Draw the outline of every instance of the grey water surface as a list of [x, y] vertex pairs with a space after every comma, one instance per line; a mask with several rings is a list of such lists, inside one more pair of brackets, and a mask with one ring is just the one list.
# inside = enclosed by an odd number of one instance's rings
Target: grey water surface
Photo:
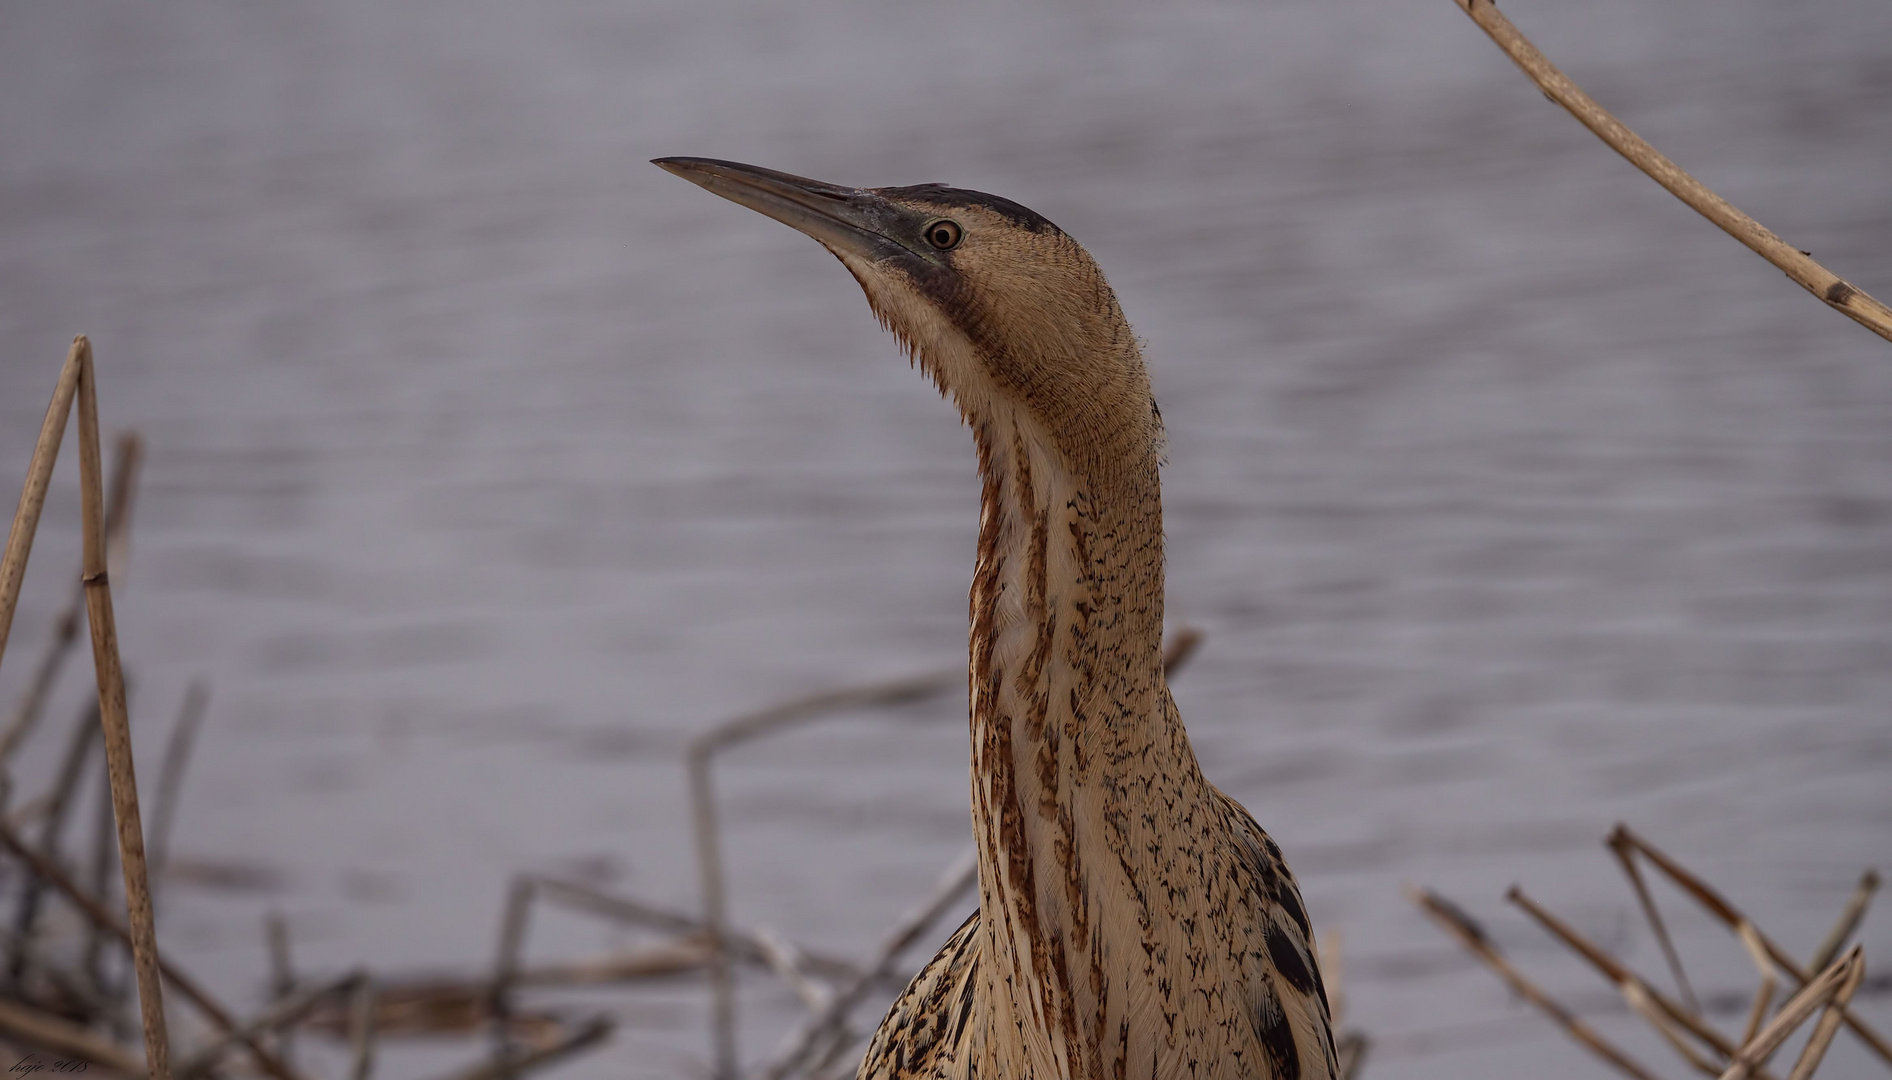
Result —
[[[1500, 898], [1514, 880], [1657, 975], [1662, 965], [1598, 839], [1624, 819], [1713, 880], [1800, 954], [1820, 940], [1860, 870], [1892, 858], [1892, 347], [1830, 311], [1642, 177], [1541, 96], [1448, 0], [964, 4], [679, 2], [130, 4], [27, 0], [0, 9], [0, 482], [20, 476], [67, 341], [93, 336], [106, 425], [141, 429], [150, 454], [119, 610], [147, 786], [185, 681], [206, 675], [214, 700], [178, 814], [179, 876], [160, 897], [163, 941], [241, 1008], [264, 997], [263, 913], [285, 913], [305, 972], [483, 969], [512, 872], [554, 872], [682, 906], [696, 903], [680, 763], [686, 739], [724, 717], [803, 692], [960, 664], [978, 495], [969, 438], [870, 318], [849, 276], [812, 242], [645, 164], [669, 153], [733, 158], [851, 184], [947, 182], [1004, 194], [1054, 219], [1099, 257], [1147, 345], [1169, 436], [1170, 620], [1208, 635], [1174, 689], [1207, 771], [1283, 842], [1321, 930], [1339, 934], [1350, 1020], [1380, 1038], [1368, 1077], [1606, 1076], [1448, 943], [1400, 896], [1402, 884], [1434, 884], [1481, 916], [1518, 961], [1671, 1076], [1684, 1071]], [[1590, 91], [1721, 193], [1870, 292], [1892, 296], [1892, 5], [1880, 0], [1518, 0], [1505, 9]], [[836, 719], [730, 756], [720, 771], [735, 915], [812, 947], [863, 956], [968, 838], [962, 701]], [[661, 989], [583, 995], [623, 1023], [611, 1047], [561, 1070], [572, 1078], [700, 1076], [707, 1058], [702, 987], [689, 979]], [[65, 459], [0, 682], [11, 703], [61, 604], [77, 557], [76, 461]], [[1704, 990], [1746, 992], [1752, 972], [1725, 933], [1670, 902]], [[23, 791], [43, 785], [87, 683], [80, 658], [14, 773]], [[778, 983], [744, 979], [745, 1057], [765, 1056], [801, 1012]], [[571, 958], [636, 940], [569, 914], [533, 924], [534, 959]], [[389, 1047], [382, 1076], [430, 1074], [476, 1052], [469, 1042]], [[1862, 932], [1877, 965], [1892, 965], [1892, 922], [1876, 913]], [[1843, 1036], [1830, 1075], [1877, 1075]], [[1892, 1028], [1883, 991], [1864, 1008]]]

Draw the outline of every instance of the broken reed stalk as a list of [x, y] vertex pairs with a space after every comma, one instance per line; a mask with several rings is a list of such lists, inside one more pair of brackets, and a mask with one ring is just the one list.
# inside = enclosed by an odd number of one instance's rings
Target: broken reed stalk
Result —
[[125, 692], [107, 570], [95, 370], [89, 344], [83, 335], [75, 339], [81, 370], [78, 383], [83, 559], [82, 575], [91, 634], [109, 778], [118, 827], [120, 855], [150, 1075], [156, 1080], [169, 1080], [169, 1049], [156, 956], [155, 923], [148, 883]]
[[[75, 582], [71, 600], [54, 623], [55, 630], [27, 686], [0, 732], [0, 762], [6, 761], [37, 725], [59, 675], [77, 639], [80, 618], [83, 613], [84, 591], [82, 583]], [[129, 542], [130, 511], [142, 460], [142, 440], [134, 431], [122, 434], [116, 442], [111, 485], [106, 508], [106, 524], [108, 563], [115, 567], [123, 566]]]
[[[1748, 1080], [1791, 1034], [1815, 1012], [1825, 1008], [1830, 1014], [1842, 1015], [1847, 1003], [1837, 998], [1841, 988], [1855, 989], [1864, 972], [1863, 950], [1856, 946], [1847, 955], [1812, 980], [1784, 1004], [1772, 1020], [1756, 1035], [1738, 1050], [1726, 1071], [1721, 1074], [1721, 1080]], [[1823, 1055], [1823, 1045], [1818, 1051]]]
[[1701, 183], [1628, 128], [1566, 77], [1498, 10], [1493, 0], [1454, 0], [1547, 96], [1570, 112], [1583, 125], [1672, 194], [1779, 269], [1814, 296], [1888, 341], [1892, 341], [1892, 309], [1844, 280], [1805, 253], [1787, 243]]
[[1810, 1080], [1823, 1058], [1842, 1021], [1843, 1011], [1864, 979], [1865, 967], [1862, 948], [1855, 946], [1846, 960], [1835, 963], [1849, 963], [1849, 972], [1822, 1011], [1820, 1019], [1787, 1080]]
[[1408, 898], [1468, 951], [1483, 962], [1521, 997], [1543, 1012], [1575, 1040], [1626, 1074], [1639, 1080], [1655, 1080], [1653, 1074], [1606, 1040], [1596, 1031], [1521, 974], [1506, 961], [1483, 929], [1460, 908], [1433, 891], [1407, 888]]
[[[1621, 843], [1632, 847], [1738, 936], [1742, 935], [1744, 926], [1749, 928], [1769, 958], [1802, 989], [1814, 979], [1794, 959], [1770, 939], [1742, 913], [1705, 882], [1635, 833], [1626, 824], [1618, 823], [1613, 829], [1608, 842], [1612, 844]], [[1847, 1026], [1885, 1061], [1892, 1064], [1892, 1046], [1870, 1025], [1846, 1007], [1843, 1014]]]
[[29, 465], [27, 479], [13, 520], [4, 554], [0, 554], [0, 659], [3, 659], [26, 565], [79, 379], [82, 352], [90, 351], [85, 337], [75, 338], [60, 374]]

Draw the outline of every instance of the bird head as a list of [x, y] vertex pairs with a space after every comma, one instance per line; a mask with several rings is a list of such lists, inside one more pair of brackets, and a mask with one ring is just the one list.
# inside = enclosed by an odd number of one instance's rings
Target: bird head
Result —
[[1075, 469], [1095, 477], [1154, 461], [1161, 454], [1161, 426], [1136, 340], [1103, 274], [1089, 254], [1049, 220], [1009, 199], [935, 184], [869, 189], [844, 187], [757, 167], [718, 160], [673, 157], [654, 160], [659, 167], [808, 234], [835, 255], [859, 282], [874, 313], [976, 428], [991, 422], [1025, 422]]

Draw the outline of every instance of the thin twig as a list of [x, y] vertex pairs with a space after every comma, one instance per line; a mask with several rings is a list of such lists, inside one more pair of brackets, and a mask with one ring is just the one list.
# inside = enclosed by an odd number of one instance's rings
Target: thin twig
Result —
[[194, 743], [196, 734], [207, 712], [209, 693], [207, 681], [200, 676], [190, 681], [168, 739], [153, 803], [150, 870], [155, 889], [163, 889], [170, 847], [170, 841], [176, 806], [184, 774]]
[[12, 521], [6, 548], [0, 556], [0, 659], [3, 659], [25, 569], [79, 380], [82, 353], [90, 349], [82, 334], [75, 338], [61, 371], [31, 459], [21, 498]]
[[1455, 0], [1461, 8], [1549, 96], [1607, 144], [1675, 196], [1775, 266], [1817, 298], [1884, 338], [1892, 342], [1892, 309], [1832, 273], [1808, 255], [1785, 242], [1698, 181], [1615, 118], [1559, 71], [1489, 0]]
[[1504, 959], [1482, 928], [1456, 905], [1431, 891], [1408, 888], [1407, 895], [1419, 908], [1458, 941], [1468, 951], [1481, 960], [1515, 992], [1547, 1015], [1574, 1039], [1623, 1072], [1640, 1080], [1656, 1080], [1651, 1073], [1606, 1040], [1596, 1031], [1518, 972]]
[[78, 392], [84, 585], [115, 816], [118, 823], [120, 856], [148, 1062], [153, 1080], [169, 1080], [169, 1051], [157, 958], [154, 917], [149, 889], [125, 694], [107, 568], [95, 370], [89, 345], [82, 334], [77, 340], [81, 370]]

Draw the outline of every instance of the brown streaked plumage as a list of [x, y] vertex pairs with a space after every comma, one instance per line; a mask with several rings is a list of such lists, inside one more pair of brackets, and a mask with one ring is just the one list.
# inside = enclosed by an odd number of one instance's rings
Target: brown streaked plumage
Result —
[[935, 185], [854, 190], [730, 162], [668, 157], [655, 164], [811, 235], [835, 254], [860, 283], [875, 314], [958, 407], [974, 435], [984, 493], [970, 606], [970, 708], [973, 822], [980, 862], [980, 908], [917, 977], [884, 1019], [858, 1072], [862, 1080], [982, 1077], [986, 1080], [1329, 1079], [1337, 1075], [1328, 1011], [1303, 904], [1278, 848], [1243, 809], [1203, 778], [1161, 672], [1165, 564], [1159, 480], [1163, 432], [1137, 342], [1100, 270], [1084, 249], [1044, 218], [1002, 198]]

